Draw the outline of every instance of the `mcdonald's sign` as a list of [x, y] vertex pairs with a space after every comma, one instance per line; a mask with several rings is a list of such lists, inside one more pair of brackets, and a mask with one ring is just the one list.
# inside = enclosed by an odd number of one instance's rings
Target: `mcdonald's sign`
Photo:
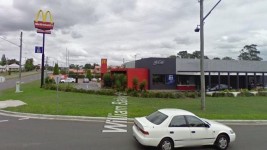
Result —
[[[45, 13], [41, 10], [39, 10], [35, 18], [34, 22], [35, 28], [45, 31], [45, 30], [49, 30], [53, 29], [54, 25], [53, 19], [51, 14], [50, 11], [46, 11]], [[49, 14], [50, 20], [51, 21], [47, 21], [47, 17]], [[40, 15], [42, 20], [40, 21], [39, 22]]]
[[107, 59], [101, 59], [101, 74], [105, 74], [107, 71]]

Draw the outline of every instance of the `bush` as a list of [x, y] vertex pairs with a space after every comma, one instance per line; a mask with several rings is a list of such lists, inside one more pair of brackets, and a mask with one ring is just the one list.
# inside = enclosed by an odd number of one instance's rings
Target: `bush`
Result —
[[177, 99], [181, 98], [185, 98], [185, 94], [181, 92], [177, 92], [175, 93], [174, 94], [174, 98], [179, 98]]
[[226, 95], [226, 93], [222, 92], [214, 92], [212, 95], [212, 97], [225, 97]]
[[197, 98], [198, 97], [198, 93], [196, 92], [185, 92], [185, 96], [189, 98]]
[[107, 73], [103, 75], [104, 85], [106, 87], [111, 87], [112, 85], [112, 79], [110, 73]]
[[134, 80], [132, 81], [133, 83], [133, 88], [134, 90], [138, 90], [138, 79], [136, 77], [132, 79]]
[[227, 92], [226, 94], [225, 92], [225, 96], [230, 97], [234, 97], [234, 94], [232, 93]]
[[55, 84], [55, 80], [49, 77], [46, 77], [45, 80], [45, 84]]
[[244, 92], [240, 92], [237, 96], [246, 97], [251, 97], [255, 95], [247, 91], [242, 91]]
[[262, 92], [258, 92], [258, 96], [267, 96], [267, 92], [261, 91]]
[[147, 84], [146, 80], [145, 80], [141, 82], [139, 86], [140, 91], [143, 91], [144, 90], [145, 92], [146, 88], [146, 82]]

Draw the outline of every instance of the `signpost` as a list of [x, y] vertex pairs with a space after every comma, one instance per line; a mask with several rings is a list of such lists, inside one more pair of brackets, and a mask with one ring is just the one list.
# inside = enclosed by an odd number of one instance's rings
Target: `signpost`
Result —
[[5, 81], [5, 77], [1, 76], [0, 77], [0, 83], [6, 82]]
[[[44, 82], [44, 56], [45, 58], [44, 54], [45, 38], [45, 34], [51, 34], [51, 30], [53, 29], [54, 25], [53, 18], [50, 12], [51, 11], [46, 11], [45, 13], [41, 10], [39, 10], [34, 21], [34, 25], [37, 30], [37, 33], [42, 33], [43, 35], [43, 40], [42, 53], [41, 76], [41, 87], [43, 86]], [[50, 20], [51, 21], [47, 21], [47, 17], [49, 14]], [[39, 18], [41, 15], [41, 20], [39, 20]], [[40, 50], [39, 48], [41, 47], [37, 48]]]
[[35, 53], [43, 53], [43, 47], [37, 46], [35, 46]]
[[58, 113], [59, 97], [58, 99], [58, 86], [60, 82], [60, 77], [61, 76], [58, 75], [54, 76], [54, 79], [56, 83], [57, 87], [57, 101], [56, 99], [57, 103], [57, 107], [56, 105], [57, 113]]

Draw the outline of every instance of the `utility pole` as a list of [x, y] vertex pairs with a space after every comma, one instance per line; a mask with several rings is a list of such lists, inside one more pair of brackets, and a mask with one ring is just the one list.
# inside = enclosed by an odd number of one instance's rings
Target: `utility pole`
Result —
[[205, 80], [204, 63], [204, 22], [205, 20], [211, 13], [221, 1], [222, 0], [219, 0], [207, 14], [204, 18], [203, 12], [204, 8], [203, 4], [204, 0], [199, 0], [200, 6], [200, 29], [198, 27], [195, 30], [195, 32], [199, 32], [199, 30], [200, 30], [200, 49], [201, 55], [200, 62], [201, 78], [201, 110], [206, 110], [205, 97]]
[[201, 110], [205, 110], [206, 109], [205, 106], [206, 106], [205, 103], [205, 82], [204, 65], [204, 29], [203, 24], [204, 26], [203, 13], [203, 1], [205, 0], [201, 0], [199, 1], [200, 3], [200, 47], [201, 57], [200, 62], [201, 78]]

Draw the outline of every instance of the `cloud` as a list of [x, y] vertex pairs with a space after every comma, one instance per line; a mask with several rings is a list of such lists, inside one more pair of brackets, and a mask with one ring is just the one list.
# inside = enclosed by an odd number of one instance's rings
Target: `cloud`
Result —
[[[108, 0], [67, 0], [61, 1], [47, 0], [43, 1], [31, 0], [13, 0], [13, 4], [0, 1], [0, 36], [4, 36], [8, 39], [14, 42], [19, 42], [19, 37], [20, 31], [23, 31], [23, 40], [25, 52], [24, 56], [28, 58], [33, 57], [39, 64], [41, 57], [33, 52], [34, 46], [38, 45], [42, 45], [42, 35], [36, 33], [33, 23], [35, 16], [39, 9], [51, 11], [55, 24], [54, 30], [51, 35], [46, 35], [45, 51], [47, 56], [54, 59], [53, 61], [65, 62], [65, 57], [66, 49], [70, 50], [72, 63], [100, 63], [101, 58], [108, 58], [108, 62], [113, 65], [120, 65], [125, 60], [135, 60], [135, 54], [137, 59], [148, 57], [167, 57], [175, 54], [184, 49], [190, 52], [200, 49], [200, 38], [199, 33], [194, 32], [195, 27], [199, 24], [199, 4], [197, 0]], [[251, 0], [237, 0], [233, 1], [222, 1], [214, 10], [205, 21], [204, 32], [205, 40], [205, 55], [212, 57], [230, 56], [235, 59], [239, 54], [240, 49], [247, 44], [257, 44], [261, 52], [260, 56], [267, 60], [266, 50], [267, 44], [266, 21], [267, 15], [266, 11], [267, 3], [261, 0], [249, 1]], [[0, 54], [5, 53], [8, 58], [18, 58], [17, 48], [0, 39], [0, 49], [4, 49]], [[204, 8], [205, 15], [214, 5], [215, 1], [204, 1]]]

